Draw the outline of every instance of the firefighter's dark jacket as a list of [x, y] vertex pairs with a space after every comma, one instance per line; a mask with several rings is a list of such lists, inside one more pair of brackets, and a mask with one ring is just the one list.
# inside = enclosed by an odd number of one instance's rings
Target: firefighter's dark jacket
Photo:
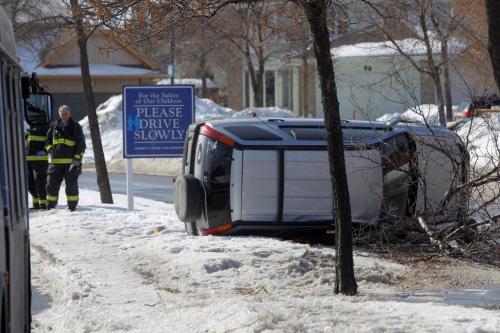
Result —
[[48, 161], [48, 156], [45, 148], [47, 139], [47, 133], [49, 129], [49, 124], [44, 124], [40, 125], [32, 125], [28, 128], [26, 138], [26, 160], [29, 162], [44, 161]]
[[60, 119], [51, 126], [48, 132], [46, 149], [49, 154], [49, 163], [63, 165], [71, 164], [75, 160], [81, 161], [86, 148], [84, 135], [83, 134], [82, 128], [79, 123], [70, 119], [68, 125], [64, 126], [63, 122]]

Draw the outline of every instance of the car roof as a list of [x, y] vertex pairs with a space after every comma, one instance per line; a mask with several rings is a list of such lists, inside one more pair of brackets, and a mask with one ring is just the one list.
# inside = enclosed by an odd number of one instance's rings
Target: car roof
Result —
[[[284, 118], [227, 118], [229, 119], [211, 120], [204, 122], [212, 127], [219, 132], [231, 138], [240, 145], [247, 146], [323, 146], [327, 144], [324, 138], [319, 140], [313, 139], [302, 139], [291, 136], [288, 130], [300, 128], [307, 129], [324, 128], [324, 119]], [[395, 121], [391, 123], [376, 121], [350, 120], [342, 120], [342, 127], [344, 130], [344, 145], [369, 145], [402, 132], [412, 133], [414, 135], [436, 135], [442, 137], [452, 137], [449, 130], [440, 126], [427, 126], [419, 124]], [[249, 138], [244, 132], [248, 133], [248, 129], [254, 129], [257, 137]], [[352, 140], [348, 139], [350, 134]]]

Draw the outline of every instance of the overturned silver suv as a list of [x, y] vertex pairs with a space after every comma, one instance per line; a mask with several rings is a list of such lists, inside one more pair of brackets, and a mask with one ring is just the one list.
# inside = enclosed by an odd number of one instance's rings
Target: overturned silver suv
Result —
[[[320, 230], [334, 228], [332, 189], [326, 147], [326, 133], [322, 119], [245, 119], [241, 120], [219, 120], [191, 125], [186, 136], [183, 160], [183, 174], [175, 182], [175, 208], [179, 219], [185, 223], [187, 234], [194, 235], [229, 234], [245, 230]], [[344, 147], [353, 223], [373, 224], [411, 217], [422, 211], [433, 212], [433, 221], [438, 224], [455, 220], [464, 209], [463, 200], [466, 194], [457, 189], [468, 180], [468, 155], [461, 140], [455, 133], [440, 127], [432, 127], [395, 121], [391, 123], [352, 121], [343, 121]]]

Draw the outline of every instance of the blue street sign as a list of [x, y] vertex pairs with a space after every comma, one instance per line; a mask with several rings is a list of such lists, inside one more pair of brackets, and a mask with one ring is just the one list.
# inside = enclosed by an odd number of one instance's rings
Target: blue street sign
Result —
[[158, 85], [154, 86], [123, 86], [123, 158], [182, 157], [184, 140], [189, 125], [194, 121], [194, 85]]

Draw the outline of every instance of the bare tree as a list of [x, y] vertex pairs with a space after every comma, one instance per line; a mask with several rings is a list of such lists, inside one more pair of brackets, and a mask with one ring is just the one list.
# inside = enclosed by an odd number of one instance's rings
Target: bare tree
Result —
[[358, 292], [354, 274], [352, 239], [352, 224], [350, 202], [346, 173], [342, 130], [339, 105], [335, 80], [335, 76], [330, 48], [331, 48], [327, 23], [327, 10], [329, 1], [320, 0], [312, 1], [297, 0], [296, 3], [303, 9], [311, 30], [313, 37], [314, 50], [320, 82], [325, 119], [325, 126], [327, 133], [328, 154], [330, 167], [330, 172], [334, 197], [334, 208], [336, 239], [335, 243], [336, 249], [336, 269], [335, 292], [353, 296]]
[[80, 64], [82, 76], [82, 80], [84, 91], [86, 112], [88, 117], [92, 143], [94, 154], [97, 178], [97, 182], [99, 189], [102, 203], [113, 203], [113, 199], [105, 160], [103, 150], [97, 115], [96, 108], [91, 79], [89, 65], [87, 49], [87, 42], [93, 30], [85, 27], [85, 14], [80, 3], [76, 0], [70, 0], [71, 11], [75, 29], [78, 40], [78, 44], [80, 55]]
[[[369, 0], [361, 0], [375, 16], [370, 19], [392, 44], [395, 50], [413, 66], [418, 72], [428, 76], [432, 79], [436, 93], [440, 124], [445, 126], [447, 121], [453, 120], [451, 93], [451, 83], [449, 67], [451, 61], [449, 55], [449, 42], [455, 28], [463, 18], [462, 12], [453, 14], [448, 11], [448, 7], [444, 7], [432, 0], [413, 0], [408, 3], [402, 3], [398, 1], [388, 1], [380, 2]], [[411, 33], [413, 39], [419, 41], [423, 47], [425, 51], [426, 60], [423, 64], [415, 60], [413, 56], [414, 50], [403, 47], [399, 38], [400, 32], [387, 22], [395, 23], [408, 29]], [[441, 74], [444, 70], [445, 91], [443, 91]], [[437, 41], [440, 45], [440, 50], [436, 50]], [[445, 102], [447, 106], [445, 113]]]
[[[207, 25], [219, 38], [223, 38], [231, 43], [243, 56], [247, 68], [251, 86], [253, 91], [253, 100], [254, 106], [259, 107], [265, 106], [263, 97], [264, 93], [265, 68], [267, 62], [272, 55], [276, 53], [276, 43], [279, 27], [275, 19], [276, 9], [283, 5], [279, 2], [263, 1], [246, 1], [246, 3], [239, 4], [225, 9], [211, 18]], [[238, 22], [238, 28], [234, 29], [234, 22]], [[228, 24], [228, 20], [233, 22]]]
[[491, 60], [493, 67], [494, 73], [494, 77], [498, 88], [500, 89], [500, 4], [498, 1], [490, 0], [486, 0], [486, 6], [488, 22], [488, 47]]

